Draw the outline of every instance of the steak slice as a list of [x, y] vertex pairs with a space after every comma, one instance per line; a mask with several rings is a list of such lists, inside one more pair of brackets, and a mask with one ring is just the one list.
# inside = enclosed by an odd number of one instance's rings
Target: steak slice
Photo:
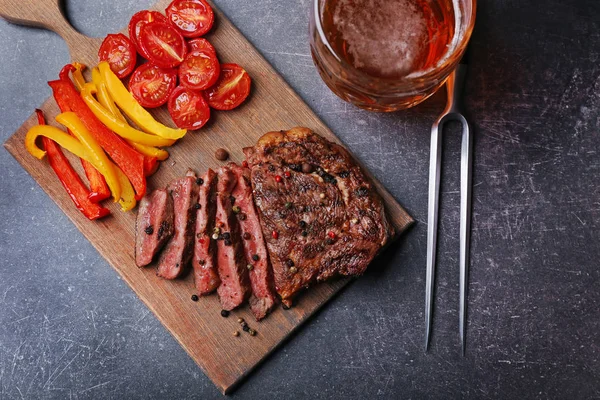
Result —
[[231, 193], [237, 182], [233, 173], [228, 167], [221, 167], [218, 172], [216, 226], [214, 234], [218, 234], [217, 245], [218, 271], [221, 283], [217, 290], [223, 310], [231, 310], [239, 306], [247, 299], [249, 292], [248, 272], [246, 267], [242, 245], [240, 239], [239, 228], [234, 214], [232, 210], [232, 198]]
[[244, 149], [251, 171], [251, 177], [255, 202], [259, 212], [262, 229], [265, 234], [274, 276], [275, 287], [284, 304], [289, 306], [297, 292], [316, 281], [320, 281], [339, 275], [358, 275], [363, 273], [373, 258], [395, 233], [386, 216], [382, 199], [356, 162], [344, 148], [323, 138], [306, 128], [294, 128], [288, 131], [270, 132], [261, 137], [256, 146]]
[[163, 250], [159, 259], [157, 275], [166, 279], [174, 279], [180, 276], [186, 271], [192, 257], [196, 210], [193, 206], [197, 203], [198, 189], [195, 173], [189, 170], [186, 176], [175, 180], [170, 183], [167, 189], [173, 198], [174, 222], [174, 235]]
[[275, 305], [275, 297], [272, 288], [272, 278], [269, 266], [268, 255], [258, 215], [253, 200], [249, 169], [230, 163], [230, 168], [236, 176], [237, 183], [231, 195], [235, 198], [235, 211], [240, 227], [246, 263], [252, 266], [249, 273], [252, 292], [249, 302], [251, 311], [257, 320], [262, 320]]
[[136, 222], [136, 237], [135, 256], [136, 266], [141, 267], [150, 264], [157, 253], [171, 237], [174, 231], [173, 222], [173, 202], [171, 197], [165, 189], [158, 189], [149, 194], [145, 195], [140, 202]]
[[198, 182], [200, 183], [196, 218], [194, 254], [192, 261], [195, 285], [199, 295], [206, 295], [211, 293], [216, 290], [220, 283], [215, 259], [216, 243], [211, 238], [215, 224], [217, 174], [210, 168], [203, 177]]

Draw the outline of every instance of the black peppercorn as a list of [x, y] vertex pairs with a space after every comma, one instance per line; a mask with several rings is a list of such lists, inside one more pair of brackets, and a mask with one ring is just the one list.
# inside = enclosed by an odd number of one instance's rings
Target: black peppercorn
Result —
[[301, 228], [305, 228], [307, 224], [304, 220], [300, 220], [302, 221], [299, 221], [299, 225]]
[[289, 267], [293, 267], [295, 265], [293, 261], [294, 260], [289, 259], [286, 261], [286, 265]]
[[194, 295], [191, 296], [191, 300], [195, 302], [199, 300], [199, 297], [198, 296], [194, 294]]
[[224, 232], [223, 234], [223, 238], [226, 239], [231, 239], [231, 236], [229, 232]]
[[197, 178], [196, 180], [196, 184], [198, 185], [202, 185], [204, 182], [205, 181], [201, 178]]
[[230, 311], [226, 310], [221, 310], [221, 316], [225, 318], [229, 316], [230, 315]]
[[259, 260], [259, 256], [257, 254], [253, 254], [255, 255], [252, 255], [252, 259], [253, 261], [257, 261]]
[[232, 241], [230, 239], [226, 239], [225, 238], [224, 243], [226, 246], [230, 246], [232, 245]]
[[326, 244], [328, 245], [332, 245], [334, 242], [335, 241], [331, 238], [327, 238], [325, 241]]
[[245, 213], [241, 212], [238, 215], [238, 219], [242, 221], [246, 220], [247, 217]]
[[243, 331], [248, 332], [249, 332], [250, 329], [248, 325], [246, 324], [242, 325], [242, 327]]
[[302, 231], [301, 234], [302, 236], [306, 237], [308, 234], [308, 232], [306, 231]]
[[233, 207], [233, 204], [234, 206], [236, 200], [234, 196], [229, 196], [230, 201]]
[[144, 232], [149, 235], [152, 235], [154, 231], [153, 227], [154, 226], [150, 225], [149, 226], [145, 228]]
[[194, 204], [194, 208], [197, 210], [201, 208], [201, 205], [199, 203], [195, 203], [197, 204]]
[[268, 169], [270, 172], [274, 172], [275, 171], [275, 167], [272, 165], [270, 165], [269, 164]]

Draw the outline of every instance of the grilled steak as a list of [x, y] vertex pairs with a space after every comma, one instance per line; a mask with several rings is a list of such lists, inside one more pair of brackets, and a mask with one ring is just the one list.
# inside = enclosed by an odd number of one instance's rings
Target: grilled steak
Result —
[[256, 146], [244, 149], [250, 167], [255, 202], [259, 212], [261, 224], [266, 240], [274, 275], [275, 287], [284, 304], [289, 306], [295, 294], [315, 281], [320, 281], [339, 275], [361, 275], [373, 258], [394, 233], [392, 225], [388, 222], [382, 200], [371, 183], [347, 151], [340, 146], [330, 142], [306, 128], [295, 128], [285, 132], [270, 132], [261, 137]]
[[216, 194], [217, 176], [213, 170], [209, 169], [204, 176], [196, 182], [200, 184], [199, 191], [196, 218], [194, 254], [192, 261], [194, 273], [194, 281], [199, 295], [206, 295], [211, 293], [216, 290], [220, 283], [215, 259], [216, 243], [211, 238], [215, 224], [216, 202]]
[[239, 306], [245, 301], [249, 294], [248, 272], [246, 267], [242, 245], [240, 239], [239, 228], [234, 214], [232, 210], [233, 205], [231, 193], [237, 182], [233, 173], [228, 167], [222, 167], [218, 172], [217, 195], [216, 227], [213, 234], [218, 235], [217, 244], [218, 271], [221, 283], [217, 290], [223, 310], [231, 310]]
[[242, 236], [242, 241], [247, 265], [253, 266], [249, 273], [252, 294], [249, 300], [251, 310], [257, 320], [263, 319], [276, 303], [272, 286], [272, 279], [268, 261], [268, 255], [257, 212], [253, 200], [249, 169], [230, 163], [230, 168], [236, 176], [237, 184], [233, 190], [232, 195], [235, 199], [234, 211], [237, 216]]
[[161, 189], [153, 191], [151, 194], [144, 196], [140, 202], [138, 212], [136, 223], [136, 236], [135, 259], [137, 267], [142, 267], [151, 263], [156, 254], [173, 235], [173, 202], [171, 197], [166, 190]]
[[196, 211], [194, 206], [197, 202], [198, 192], [199, 187], [196, 183], [196, 176], [192, 171], [188, 171], [185, 177], [177, 179], [170, 183], [167, 189], [173, 198], [174, 220], [174, 235], [163, 250], [159, 259], [157, 275], [167, 279], [174, 279], [182, 275], [186, 270], [192, 256]]

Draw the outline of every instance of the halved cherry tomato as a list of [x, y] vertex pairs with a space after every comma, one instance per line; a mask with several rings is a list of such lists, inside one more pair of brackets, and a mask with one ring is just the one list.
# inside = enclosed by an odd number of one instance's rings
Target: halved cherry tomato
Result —
[[209, 105], [214, 109], [223, 110], [230, 110], [239, 106], [249, 95], [251, 83], [251, 79], [245, 70], [237, 64], [221, 64], [220, 77], [216, 84], [206, 91]]
[[144, 53], [148, 56], [148, 60], [163, 68], [172, 68], [178, 66], [184, 59], [187, 53], [187, 46], [183, 37], [179, 31], [171, 25], [155, 21], [142, 26], [139, 37], [139, 43]]
[[196, 50], [205, 50], [210, 52], [216, 55], [216, 51], [212, 44], [206, 39], [204, 38], [196, 38], [187, 41], [188, 47], [188, 52], [192, 52]]
[[218, 79], [220, 70], [220, 66], [215, 53], [205, 50], [197, 50], [188, 54], [179, 68], [179, 80], [182, 85], [193, 90], [204, 90], [214, 85]]
[[106, 36], [100, 47], [98, 54], [100, 61], [107, 61], [112, 71], [121, 79], [129, 75], [133, 70], [136, 64], [137, 56], [136, 50], [134, 44], [124, 35], [120, 33], [118, 34], [110, 34]]
[[157, 11], [143, 10], [133, 15], [129, 23], [128, 29], [129, 31], [129, 38], [134, 44], [137, 50], [144, 58], [148, 59], [148, 56], [144, 52], [139, 43], [139, 35], [142, 27], [148, 23], [156, 21], [162, 22], [168, 25], [168, 19], [161, 13]]
[[210, 109], [201, 92], [190, 90], [180, 85], [174, 90], [169, 99], [168, 104], [168, 109], [172, 119], [176, 126], [183, 129], [194, 130], [201, 128], [210, 119]]
[[214, 14], [212, 9], [208, 3], [203, 0], [175, 0], [168, 5], [165, 11], [169, 20], [182, 32], [183, 36], [190, 38], [201, 36], [205, 34], [212, 28], [214, 21]]
[[129, 82], [129, 90], [141, 106], [148, 108], [153, 108], [158, 107], [164, 104], [168, 101], [170, 95], [175, 88], [177, 83], [177, 71], [173, 69], [164, 69], [151, 63], [145, 63], [137, 68], [134, 72]]

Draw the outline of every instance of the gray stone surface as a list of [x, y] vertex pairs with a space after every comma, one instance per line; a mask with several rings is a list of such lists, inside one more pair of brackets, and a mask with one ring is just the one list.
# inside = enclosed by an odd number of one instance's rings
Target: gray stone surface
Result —
[[[413, 110], [386, 115], [364, 112], [340, 101], [321, 83], [309, 55], [307, 32], [309, 1], [219, 0], [215, 2], [309, 104], [417, 219], [419, 223], [365, 275], [340, 294], [255, 372], [231, 397], [247, 398], [600, 398], [600, 302], [598, 261], [600, 257], [600, 3], [596, 0], [549, 0], [541, 2], [498, 0], [480, 1], [466, 96], [467, 109], [476, 132], [472, 253], [467, 356], [461, 358], [457, 332], [458, 290], [458, 128], [450, 125], [446, 148], [434, 330], [431, 352], [423, 353], [423, 323], [429, 126], [443, 107], [443, 96], [438, 95]], [[220, 393], [126, 285], [7, 152], [0, 149], [0, 399], [75, 398], [221, 398]], [[0, 131], [3, 142], [50, 93], [47, 83], [69, 59], [66, 45], [53, 33], [14, 26], [0, 20]], [[99, 37], [122, 28], [134, 12], [149, 5], [151, 0], [67, 1], [67, 12], [75, 27], [86, 34]]]

